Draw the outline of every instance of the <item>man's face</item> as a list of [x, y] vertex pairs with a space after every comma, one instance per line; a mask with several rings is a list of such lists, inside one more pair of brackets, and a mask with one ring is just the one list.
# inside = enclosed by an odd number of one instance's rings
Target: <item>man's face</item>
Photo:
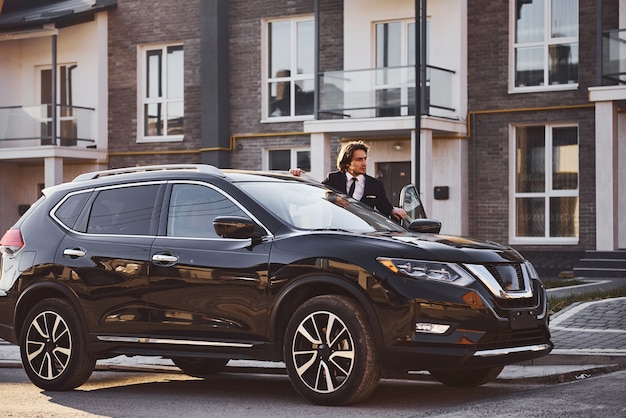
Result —
[[348, 167], [347, 166], [347, 171], [354, 176], [358, 176], [358, 175], [366, 173], [367, 163], [367, 153], [363, 150], [357, 150], [353, 152], [352, 159]]

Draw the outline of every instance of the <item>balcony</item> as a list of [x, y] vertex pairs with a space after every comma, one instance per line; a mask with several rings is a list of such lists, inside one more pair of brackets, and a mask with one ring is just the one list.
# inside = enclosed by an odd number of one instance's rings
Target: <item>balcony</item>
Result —
[[33, 148], [45, 146], [57, 146], [81, 148], [96, 148], [95, 142], [94, 125], [95, 109], [82, 107], [57, 105], [57, 122], [56, 135], [52, 135], [52, 105], [48, 104], [41, 105], [0, 107], [0, 149], [14, 149]]
[[626, 29], [620, 29], [616, 30], [602, 31], [602, 85], [626, 84]]
[[[319, 100], [318, 119], [372, 118], [415, 115], [415, 66], [403, 66], [358, 70], [334, 71], [321, 73], [319, 83]], [[422, 115], [450, 118], [457, 120], [459, 116], [455, 104], [458, 100], [453, 94], [457, 74], [451, 70], [427, 65]]]

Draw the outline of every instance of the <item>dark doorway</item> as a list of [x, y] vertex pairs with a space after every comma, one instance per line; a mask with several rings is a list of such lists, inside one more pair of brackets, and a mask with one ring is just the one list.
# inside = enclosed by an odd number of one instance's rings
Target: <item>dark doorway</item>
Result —
[[376, 164], [377, 178], [383, 182], [388, 197], [391, 203], [395, 206], [399, 204], [399, 200], [400, 192], [403, 187], [411, 182], [411, 162], [382, 162]]

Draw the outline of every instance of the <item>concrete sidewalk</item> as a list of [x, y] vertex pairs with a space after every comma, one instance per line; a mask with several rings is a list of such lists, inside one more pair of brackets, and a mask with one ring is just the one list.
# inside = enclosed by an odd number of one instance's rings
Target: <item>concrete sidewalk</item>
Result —
[[[626, 297], [574, 304], [552, 316], [550, 327], [555, 348], [550, 355], [528, 362], [506, 366], [497, 380], [501, 382], [550, 382], [555, 383], [585, 378], [617, 370], [626, 366]], [[120, 356], [97, 362], [96, 370], [144, 371], [159, 372], [181, 372], [169, 359], [159, 357], [141, 356], [130, 357]], [[284, 363], [240, 360], [231, 360], [226, 368], [225, 372], [285, 374]], [[0, 367], [21, 367], [19, 348], [0, 340]], [[427, 372], [418, 372], [408, 375], [409, 379], [429, 379]]]

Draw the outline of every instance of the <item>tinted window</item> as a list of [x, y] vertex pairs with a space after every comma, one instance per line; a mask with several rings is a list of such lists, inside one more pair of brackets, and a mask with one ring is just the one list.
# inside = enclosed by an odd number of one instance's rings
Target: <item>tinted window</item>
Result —
[[59, 207], [54, 214], [63, 224], [70, 228], [73, 228], [75, 223], [83, 208], [90, 194], [91, 193], [80, 193], [69, 196]]
[[150, 228], [154, 205], [159, 186], [154, 184], [104, 190], [100, 191], [93, 204], [88, 222], [87, 232], [91, 233], [106, 234], [140, 235], [150, 235]]
[[248, 216], [229, 199], [215, 190], [204, 186], [192, 184], [174, 184], [170, 199], [167, 236], [184, 237], [218, 237], [213, 226], [213, 219], [217, 216]]

